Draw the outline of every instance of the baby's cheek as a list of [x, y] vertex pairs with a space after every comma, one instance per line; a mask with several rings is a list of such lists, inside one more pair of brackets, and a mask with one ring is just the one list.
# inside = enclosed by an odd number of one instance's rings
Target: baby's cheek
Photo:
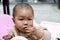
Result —
[[29, 23], [29, 26], [33, 26], [33, 23]]
[[22, 29], [22, 24], [16, 24], [16, 26], [19, 30]]
[[19, 29], [22, 28], [23, 24], [21, 22], [17, 22], [16, 25]]

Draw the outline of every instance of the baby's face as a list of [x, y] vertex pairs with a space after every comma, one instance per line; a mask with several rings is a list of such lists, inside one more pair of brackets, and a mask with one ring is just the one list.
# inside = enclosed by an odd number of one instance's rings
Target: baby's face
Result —
[[23, 8], [19, 8], [21, 9], [17, 8], [16, 10], [16, 14], [14, 18], [13, 19], [14, 22], [16, 26], [20, 31], [25, 32], [26, 31], [28, 27], [33, 27], [33, 14], [31, 9], [29, 8], [30, 9]]

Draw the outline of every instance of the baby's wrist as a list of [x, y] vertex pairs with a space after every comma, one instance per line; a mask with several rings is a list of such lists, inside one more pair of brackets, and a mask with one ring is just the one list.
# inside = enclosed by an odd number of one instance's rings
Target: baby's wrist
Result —
[[33, 31], [33, 35], [37, 37], [38, 39], [42, 38], [43, 34], [44, 33], [40, 32], [41, 30], [35, 28], [34, 33]]
[[37, 31], [36, 27], [35, 29], [34, 27], [33, 35], [36, 35]]

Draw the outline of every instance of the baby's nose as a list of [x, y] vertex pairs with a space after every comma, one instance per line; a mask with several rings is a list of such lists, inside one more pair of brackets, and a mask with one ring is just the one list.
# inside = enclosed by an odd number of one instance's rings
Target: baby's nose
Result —
[[24, 21], [24, 25], [28, 25], [28, 21]]

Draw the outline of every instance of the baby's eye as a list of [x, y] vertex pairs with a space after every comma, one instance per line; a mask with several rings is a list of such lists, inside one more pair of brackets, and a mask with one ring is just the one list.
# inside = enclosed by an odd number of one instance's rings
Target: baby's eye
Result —
[[31, 20], [33, 19], [29, 19], [27, 20]]
[[24, 20], [22, 19], [18, 19], [22, 21]]

